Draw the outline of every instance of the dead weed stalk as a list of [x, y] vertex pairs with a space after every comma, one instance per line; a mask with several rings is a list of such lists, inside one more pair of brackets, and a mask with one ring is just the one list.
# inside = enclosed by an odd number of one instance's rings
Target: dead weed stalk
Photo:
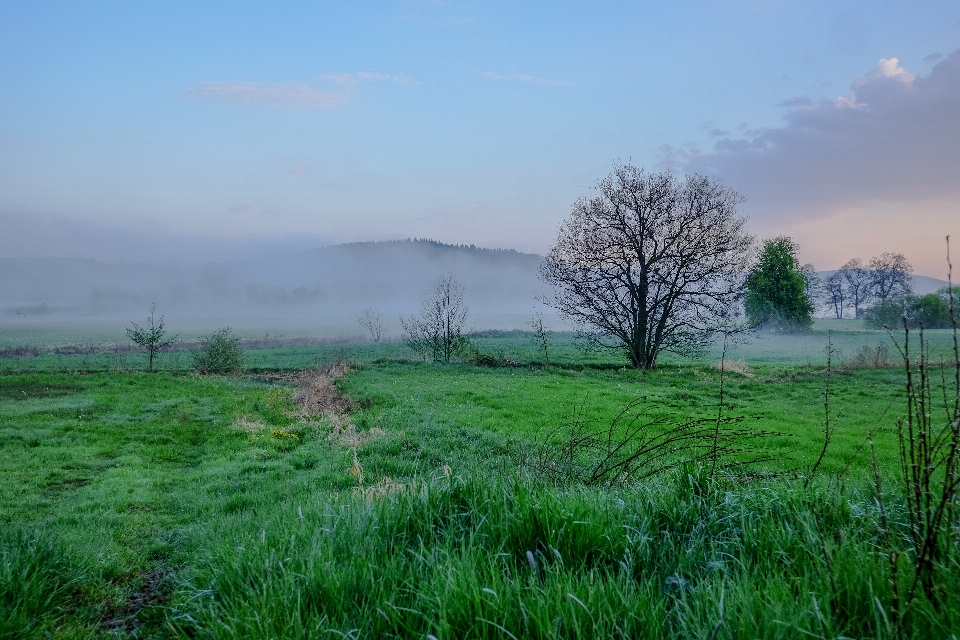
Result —
[[[953, 364], [940, 363], [939, 376], [935, 376], [921, 323], [919, 331], [919, 346], [912, 353], [909, 324], [904, 314], [902, 344], [890, 335], [901, 357], [905, 375], [905, 416], [899, 420], [897, 429], [902, 487], [905, 496], [908, 521], [905, 526], [908, 548], [914, 562], [912, 585], [904, 592], [903, 610], [907, 609], [920, 591], [937, 611], [941, 607], [942, 589], [938, 576], [944, 564], [955, 560], [960, 533], [957, 523], [957, 504], [960, 499], [960, 351], [957, 310], [953, 289], [948, 235], [947, 242], [948, 278], [950, 295], [949, 306], [953, 327]], [[885, 543], [891, 556], [898, 551], [889, 537]], [[891, 579], [896, 581], [896, 564], [891, 561]]]
[[767, 455], [750, 443], [762, 441], [760, 436], [781, 436], [785, 434], [746, 428], [744, 416], [699, 418], [677, 421], [672, 417], [651, 415], [644, 400], [633, 400], [605, 427], [598, 427], [586, 416], [583, 408], [576, 409], [568, 421], [545, 431], [529, 452], [522, 454], [522, 464], [536, 474], [555, 482], [575, 482], [587, 485], [609, 485], [641, 480], [679, 469], [689, 464], [705, 464], [716, 470], [742, 474], [755, 465], [773, 460], [774, 456]]

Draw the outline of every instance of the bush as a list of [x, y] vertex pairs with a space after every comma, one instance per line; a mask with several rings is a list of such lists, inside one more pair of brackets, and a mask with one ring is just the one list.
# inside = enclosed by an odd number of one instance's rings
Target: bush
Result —
[[886, 327], [895, 329], [902, 326], [901, 319], [905, 312], [904, 308], [906, 301], [902, 299], [890, 299], [881, 301], [864, 311], [863, 317], [867, 326], [875, 328], [882, 328]]
[[519, 366], [517, 362], [511, 359], [505, 357], [502, 351], [495, 355], [488, 354], [483, 352], [474, 344], [467, 340], [464, 344], [460, 352], [471, 365], [482, 367], [514, 367]]
[[210, 373], [226, 373], [238, 371], [242, 368], [242, 351], [239, 338], [233, 334], [231, 328], [225, 327], [201, 338], [200, 346], [192, 352], [193, 363], [197, 372], [205, 374]]
[[927, 329], [947, 329], [953, 327], [949, 298], [949, 289], [945, 287], [937, 292], [920, 296], [910, 295], [888, 299], [878, 303], [864, 312], [864, 318], [869, 326], [880, 328], [884, 327], [897, 328], [902, 327], [902, 317], [906, 315], [908, 325], [912, 330], [922, 326]]

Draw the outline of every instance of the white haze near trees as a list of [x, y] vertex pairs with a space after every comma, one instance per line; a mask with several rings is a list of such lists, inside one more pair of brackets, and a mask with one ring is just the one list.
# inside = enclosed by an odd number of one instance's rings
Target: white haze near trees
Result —
[[319, 248], [267, 259], [214, 263], [196, 267], [102, 262], [76, 258], [0, 258], [0, 328], [5, 324], [53, 323], [79, 319], [105, 327], [140, 320], [154, 302], [170, 327], [182, 331], [202, 331], [227, 325], [242, 331], [294, 331], [311, 335], [363, 333], [355, 318], [362, 309], [375, 306], [385, 319], [387, 336], [400, 334], [399, 315], [414, 313], [439, 276], [451, 275], [464, 285], [466, 302], [471, 310], [466, 329], [521, 328], [538, 307], [535, 298], [548, 290], [537, 278], [540, 256], [508, 250], [485, 249], [420, 240], [358, 243]]
[[[83, 323], [101, 332], [116, 330], [119, 340], [127, 323], [144, 321], [153, 302], [173, 332], [200, 333], [228, 325], [241, 332], [269, 331], [321, 336], [360, 335], [367, 332], [356, 323], [363, 308], [377, 308], [386, 324], [385, 336], [400, 335], [399, 317], [419, 311], [422, 298], [434, 287], [439, 276], [451, 275], [464, 285], [465, 302], [471, 308], [466, 329], [523, 329], [536, 310], [546, 310], [536, 299], [552, 292], [537, 276], [542, 256], [513, 251], [449, 245], [422, 240], [357, 243], [296, 252], [280, 257], [182, 267], [172, 264], [110, 263], [78, 258], [0, 258], [0, 328]], [[914, 291], [919, 294], [930, 293], [947, 284], [940, 280], [914, 275]], [[563, 328], [551, 311], [547, 312], [548, 326]], [[817, 315], [830, 318], [831, 310], [822, 305]], [[820, 272], [819, 277], [824, 281], [833, 272]]]

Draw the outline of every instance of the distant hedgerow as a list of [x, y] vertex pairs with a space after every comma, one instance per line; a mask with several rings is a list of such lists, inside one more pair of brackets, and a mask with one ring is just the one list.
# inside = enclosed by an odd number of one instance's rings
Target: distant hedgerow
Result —
[[242, 368], [242, 351], [239, 338], [232, 331], [231, 327], [225, 327], [201, 338], [199, 347], [192, 352], [193, 364], [197, 372], [205, 374], [210, 373], [228, 373], [238, 371]]

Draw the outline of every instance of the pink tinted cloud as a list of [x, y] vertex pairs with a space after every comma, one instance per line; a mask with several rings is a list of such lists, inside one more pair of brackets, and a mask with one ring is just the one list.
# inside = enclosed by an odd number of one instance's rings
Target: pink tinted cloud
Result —
[[730, 185], [742, 191], [763, 216], [775, 218], [802, 210], [811, 215], [838, 207], [861, 206], [871, 202], [910, 201], [950, 198], [960, 200], [960, 116], [960, 49], [940, 61], [927, 76], [916, 76], [903, 69], [895, 58], [881, 60], [873, 69], [854, 82], [849, 93], [836, 99], [817, 102], [799, 97], [782, 104], [788, 108], [783, 126], [744, 132], [744, 137], [723, 137], [710, 150], [691, 149], [681, 154], [673, 151], [675, 160], [689, 171], [719, 174]]

